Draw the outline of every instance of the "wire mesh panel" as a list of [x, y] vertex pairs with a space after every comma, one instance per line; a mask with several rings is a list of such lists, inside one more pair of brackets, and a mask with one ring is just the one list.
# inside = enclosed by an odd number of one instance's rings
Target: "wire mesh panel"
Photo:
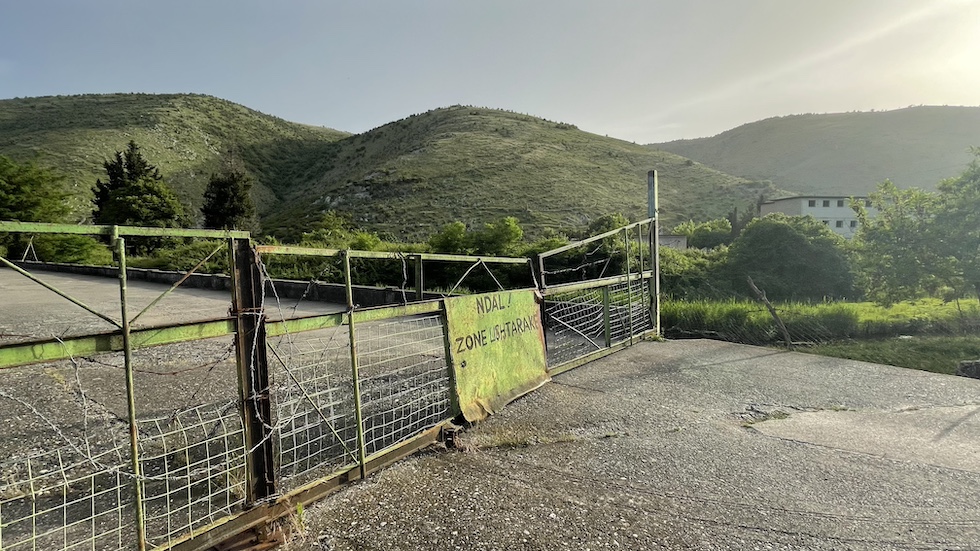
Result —
[[170, 545], [178, 538], [240, 510], [245, 501], [245, 456], [244, 429], [240, 415], [233, 338], [223, 337], [133, 351], [139, 454], [146, 536], [149, 546]]
[[226, 404], [213, 404], [180, 411], [168, 416], [140, 420], [141, 446], [141, 463], [147, 538], [154, 545], [170, 544], [178, 537], [239, 510], [246, 497], [244, 433], [236, 401]]
[[104, 367], [112, 355], [100, 355], [58, 362], [0, 370], [0, 416], [5, 427], [0, 439], [0, 487], [0, 549], [84, 549], [105, 550], [130, 549], [135, 539], [134, 489], [135, 479], [130, 468], [127, 424], [118, 415], [106, 393], [116, 382], [125, 383], [120, 371]]
[[612, 344], [623, 342], [633, 336], [637, 336], [653, 328], [650, 306], [650, 292], [648, 280], [644, 279], [633, 279], [628, 282], [619, 283], [609, 287], [610, 301], [610, 328]]
[[397, 318], [389, 321], [355, 324], [356, 333], [365, 446], [368, 455], [384, 450], [448, 419], [451, 415], [451, 382], [445, 351], [443, 322], [441, 316], [437, 314]]
[[603, 288], [595, 288], [547, 295], [545, 301], [545, 332], [547, 347], [548, 367], [556, 366], [606, 347]]
[[132, 484], [134, 479], [128, 467], [128, 446], [96, 452], [65, 446], [53, 450], [12, 457], [0, 463], [0, 549], [12, 551], [57, 549], [105, 551], [134, 549], [135, 533]]
[[287, 334], [269, 341], [270, 372], [274, 382], [272, 396], [278, 445], [277, 470], [282, 490], [287, 491], [357, 461], [357, 436], [350, 357], [348, 327], [342, 326], [316, 331]]

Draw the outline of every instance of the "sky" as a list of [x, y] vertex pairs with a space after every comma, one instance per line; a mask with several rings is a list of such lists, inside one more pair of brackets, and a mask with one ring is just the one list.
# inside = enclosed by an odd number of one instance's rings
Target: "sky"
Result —
[[362, 0], [358, 1], [310, 0], [0, 0], [0, 99], [33, 96], [123, 92], [211, 94], [284, 119], [357, 133], [427, 110], [457, 104], [505, 109], [574, 124], [586, 131], [642, 143], [709, 136], [751, 121], [790, 114], [882, 110], [918, 105], [980, 105], [980, 0]]

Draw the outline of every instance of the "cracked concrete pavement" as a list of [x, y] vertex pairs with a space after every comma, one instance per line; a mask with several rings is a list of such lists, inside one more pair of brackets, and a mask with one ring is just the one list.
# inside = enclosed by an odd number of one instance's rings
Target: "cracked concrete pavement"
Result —
[[407, 459], [305, 511], [293, 524], [302, 525], [286, 550], [623, 549], [980, 549], [980, 381], [839, 359], [703, 340], [644, 343], [564, 374], [462, 435], [462, 451], [432, 450]]

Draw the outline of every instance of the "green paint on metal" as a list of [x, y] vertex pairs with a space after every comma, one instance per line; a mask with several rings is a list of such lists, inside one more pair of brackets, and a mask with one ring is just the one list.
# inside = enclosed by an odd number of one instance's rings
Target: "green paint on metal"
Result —
[[162, 228], [98, 225], [77, 225], [22, 222], [0, 221], [0, 232], [23, 233], [42, 233], [88, 235], [103, 235], [115, 237], [124, 236], [181, 237], [221, 238], [236, 238], [249, 239], [249, 232], [243, 231], [172, 228]]
[[498, 257], [484, 256], [456, 255], [429, 253], [412, 253], [352, 250], [324, 249], [289, 246], [277, 246], [262, 245], [254, 247], [258, 254], [270, 254], [308, 256], [338, 256], [344, 253], [350, 258], [393, 259], [397, 260], [413, 258], [424, 260], [454, 262], [473, 262], [482, 261], [486, 263], [509, 264], [524, 264], [528, 262], [527, 258]]
[[[123, 350], [123, 343], [121, 331], [114, 331], [109, 333], [9, 344], [0, 346], [0, 369], [45, 362], [55, 361], [106, 352], [118, 352]], [[135, 349], [230, 335], [235, 332], [234, 321], [225, 319], [198, 323], [132, 330], [130, 336], [130, 346]]]
[[451, 298], [445, 300], [449, 337], [449, 346], [461, 412], [468, 421], [481, 420], [514, 399], [538, 387], [549, 380], [546, 364], [544, 338], [536, 292], [532, 290], [509, 291]]
[[279, 336], [291, 333], [297, 333], [341, 326], [344, 323], [345, 313], [331, 314], [285, 320], [271, 321], [266, 321], [266, 332], [267, 336]]
[[393, 318], [436, 313], [441, 311], [441, 307], [439, 301], [432, 301], [391, 307], [391, 306], [359, 310], [354, 311], [353, 316], [356, 322], [361, 322], [380, 321]]
[[306, 256], [339, 256], [343, 251], [338, 249], [328, 249], [310, 248], [294, 246], [278, 246], [260, 245], [255, 247], [256, 254], [274, 254], [283, 255]]

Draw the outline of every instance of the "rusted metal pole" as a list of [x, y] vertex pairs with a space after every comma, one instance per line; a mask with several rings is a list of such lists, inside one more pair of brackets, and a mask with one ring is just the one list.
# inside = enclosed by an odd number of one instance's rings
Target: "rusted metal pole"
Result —
[[130, 338], [130, 324], [127, 311], [127, 285], [125, 239], [116, 236], [115, 241], [119, 275], [118, 273], [120, 296], [121, 330], [123, 345], [127, 400], [131, 463], [133, 474], [134, 513], [137, 537], [137, 550], [142, 551], [146, 550], [145, 516], [143, 504], [141, 465], [139, 459], [139, 450], [138, 429], [135, 398], [135, 387]]
[[236, 320], [236, 356], [242, 417], [245, 430], [247, 486], [248, 500], [253, 503], [276, 495], [274, 456], [271, 428], [272, 423], [270, 385], [263, 301], [263, 280], [258, 265], [258, 259], [248, 239], [231, 239], [233, 301], [232, 312]]

